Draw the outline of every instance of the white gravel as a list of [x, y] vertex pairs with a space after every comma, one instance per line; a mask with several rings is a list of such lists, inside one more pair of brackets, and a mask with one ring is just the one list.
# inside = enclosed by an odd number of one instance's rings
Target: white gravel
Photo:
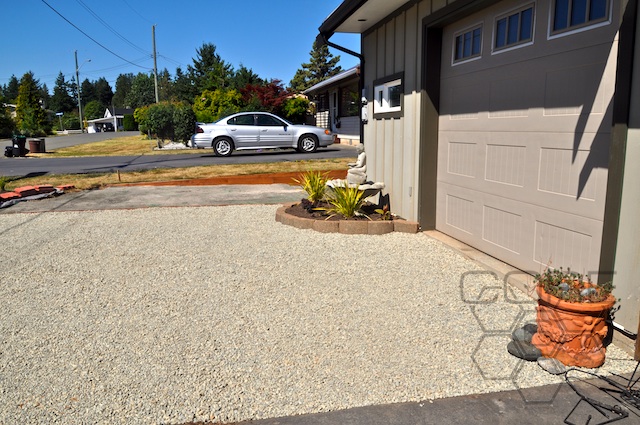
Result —
[[[192, 420], [225, 422], [326, 411], [366, 405], [421, 400], [542, 385], [559, 381], [533, 363], [521, 363], [507, 353], [506, 346], [511, 331], [534, 316], [532, 303], [506, 302], [500, 284], [487, 274], [466, 275], [461, 289], [461, 275], [481, 267], [425, 235], [393, 233], [380, 236], [327, 234], [285, 226], [275, 221], [276, 205], [138, 209], [140, 210], [0, 215], [0, 243], [5, 253], [0, 271], [0, 423], [178, 423]], [[620, 350], [610, 345], [603, 371], [629, 372], [635, 364]], [[512, 293], [520, 302], [526, 297]]]

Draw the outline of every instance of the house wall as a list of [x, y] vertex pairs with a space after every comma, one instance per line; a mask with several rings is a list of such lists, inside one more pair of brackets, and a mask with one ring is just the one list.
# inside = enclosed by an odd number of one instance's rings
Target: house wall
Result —
[[[629, 120], [624, 156], [624, 173], [622, 179], [622, 187], [618, 237], [615, 249], [615, 262], [614, 267], [615, 273], [613, 280], [616, 297], [621, 299], [622, 308], [615, 314], [615, 322], [625, 328], [628, 332], [633, 333], [640, 331], [640, 285], [637, 281], [637, 277], [640, 273], [640, 226], [638, 226], [638, 211], [640, 211], [640, 191], [637, 186], [640, 181], [640, 162], [636, 159], [640, 158], [640, 74], [640, 32], [636, 29], [633, 71], [631, 85]], [[640, 338], [635, 343], [636, 360], [640, 360]], [[627, 339], [620, 338], [616, 343], [626, 343], [630, 346], [634, 343]], [[640, 7], [636, 12], [636, 22], [640, 22]]]
[[[372, 32], [363, 35], [362, 43], [362, 51], [366, 60], [364, 88], [369, 107], [369, 119], [364, 128], [365, 151], [367, 155], [367, 176], [369, 180], [386, 183], [384, 193], [389, 194], [391, 211], [407, 219], [416, 220], [418, 206], [417, 202], [419, 133], [420, 121], [413, 118], [420, 116], [420, 74], [421, 22], [423, 17], [432, 12], [432, 1], [428, 0], [420, 3], [403, 12]], [[403, 85], [404, 89], [403, 118], [375, 119], [374, 115], [373, 101], [374, 81], [400, 72], [404, 73]]]

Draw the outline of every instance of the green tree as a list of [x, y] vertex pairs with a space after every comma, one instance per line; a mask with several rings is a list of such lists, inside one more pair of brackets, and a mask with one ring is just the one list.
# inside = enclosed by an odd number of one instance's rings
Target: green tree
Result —
[[176, 70], [176, 75], [173, 81], [172, 90], [173, 99], [179, 102], [186, 102], [193, 105], [194, 100], [198, 93], [193, 85], [189, 76], [184, 73], [179, 66]]
[[169, 71], [166, 68], [158, 73], [158, 96], [160, 101], [169, 101], [173, 99], [173, 85]]
[[340, 59], [340, 56], [333, 57], [327, 45], [318, 46], [315, 41], [310, 54], [310, 63], [303, 63], [294, 76], [289, 85], [292, 92], [301, 93], [305, 90], [341, 72], [341, 67], [337, 65]]
[[83, 111], [84, 119], [89, 120], [100, 118], [104, 117], [105, 108], [98, 100], [94, 100], [84, 105]]
[[5, 101], [7, 103], [15, 104], [18, 96], [19, 87], [20, 83], [18, 79], [13, 74], [9, 80], [8, 84], [3, 89]]
[[114, 94], [110, 85], [107, 80], [103, 76], [94, 83], [94, 87], [96, 99], [102, 107], [102, 116], [107, 108], [111, 106], [111, 102]]
[[133, 79], [131, 89], [125, 99], [125, 103], [132, 108], [137, 108], [155, 103], [155, 90], [153, 78], [147, 74], [143, 73], [140, 73]]
[[243, 105], [242, 96], [239, 92], [233, 89], [228, 90], [220, 89], [213, 90], [206, 90], [198, 97], [194, 103], [193, 108], [198, 122], [213, 122], [223, 117], [240, 111]]
[[46, 110], [50, 108], [50, 104], [51, 96], [49, 92], [49, 90], [46, 84], [44, 84], [39, 88], [40, 94], [40, 103], [42, 107]]
[[41, 105], [41, 88], [38, 81], [34, 77], [33, 73], [29, 71], [23, 75], [21, 79], [16, 102], [16, 124], [18, 131], [27, 136], [44, 136], [50, 131], [51, 127], [45, 111]]
[[262, 85], [266, 82], [262, 79], [251, 69], [246, 68], [245, 66], [241, 64], [239, 69], [234, 73], [231, 83], [231, 87], [237, 90], [242, 89], [248, 85]]
[[15, 129], [15, 122], [11, 118], [9, 109], [3, 106], [5, 102], [3, 97], [0, 93], [0, 137], [5, 138], [11, 137]]
[[127, 96], [131, 90], [132, 84], [135, 77], [131, 72], [126, 74], [120, 74], [116, 81], [116, 89], [112, 100], [114, 107], [125, 108], [130, 107], [130, 105], [126, 103]]
[[233, 67], [222, 59], [216, 52], [216, 46], [212, 43], [204, 43], [200, 49], [196, 49], [197, 56], [193, 61], [193, 66], [188, 65], [188, 74], [197, 93], [201, 93], [207, 90], [212, 90], [229, 87], [233, 73]]
[[52, 96], [50, 102], [50, 109], [56, 112], [68, 113], [72, 111], [77, 107], [75, 99], [70, 95], [70, 84], [66, 81], [62, 72], [60, 72], [57, 77], [55, 83]]
[[84, 105], [94, 100], [98, 100], [96, 91], [95, 84], [87, 79], [85, 79], [81, 85], [81, 100], [83, 105]]

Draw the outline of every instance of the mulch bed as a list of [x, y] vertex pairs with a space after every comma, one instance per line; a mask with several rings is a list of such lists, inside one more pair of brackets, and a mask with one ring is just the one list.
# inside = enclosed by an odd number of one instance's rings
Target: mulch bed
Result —
[[[382, 215], [374, 211], [379, 207], [373, 204], [367, 203], [362, 206], [361, 210], [368, 218], [364, 216], [357, 216], [346, 218], [338, 213], [331, 218], [327, 218], [331, 215], [329, 212], [321, 210], [317, 210], [317, 208], [330, 208], [333, 206], [326, 202], [319, 202], [315, 205], [307, 199], [302, 199], [301, 202], [294, 205], [286, 209], [286, 213], [295, 216], [305, 218], [326, 220], [331, 221], [350, 220], [359, 221], [366, 220], [379, 221], [383, 220]], [[392, 220], [394, 216], [389, 216], [388, 220]]]

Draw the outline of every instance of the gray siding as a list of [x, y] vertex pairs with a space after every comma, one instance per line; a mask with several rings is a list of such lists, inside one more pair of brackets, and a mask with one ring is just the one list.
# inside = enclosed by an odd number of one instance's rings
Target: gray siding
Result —
[[[368, 179], [376, 181], [383, 181], [386, 185], [385, 192], [390, 195], [391, 208], [393, 212], [407, 219], [417, 220], [418, 202], [417, 196], [418, 178], [420, 121], [415, 118], [420, 116], [420, 62], [422, 19], [433, 11], [431, 1], [423, 1], [395, 17], [374, 31], [363, 37], [363, 52], [366, 59], [365, 68], [365, 88], [370, 107], [369, 114], [369, 121], [364, 130], [365, 147], [368, 157]], [[399, 72], [404, 72], [404, 93], [403, 118], [373, 119], [373, 99], [374, 81]], [[441, 1], [433, 3], [441, 7], [447, 2]]]

